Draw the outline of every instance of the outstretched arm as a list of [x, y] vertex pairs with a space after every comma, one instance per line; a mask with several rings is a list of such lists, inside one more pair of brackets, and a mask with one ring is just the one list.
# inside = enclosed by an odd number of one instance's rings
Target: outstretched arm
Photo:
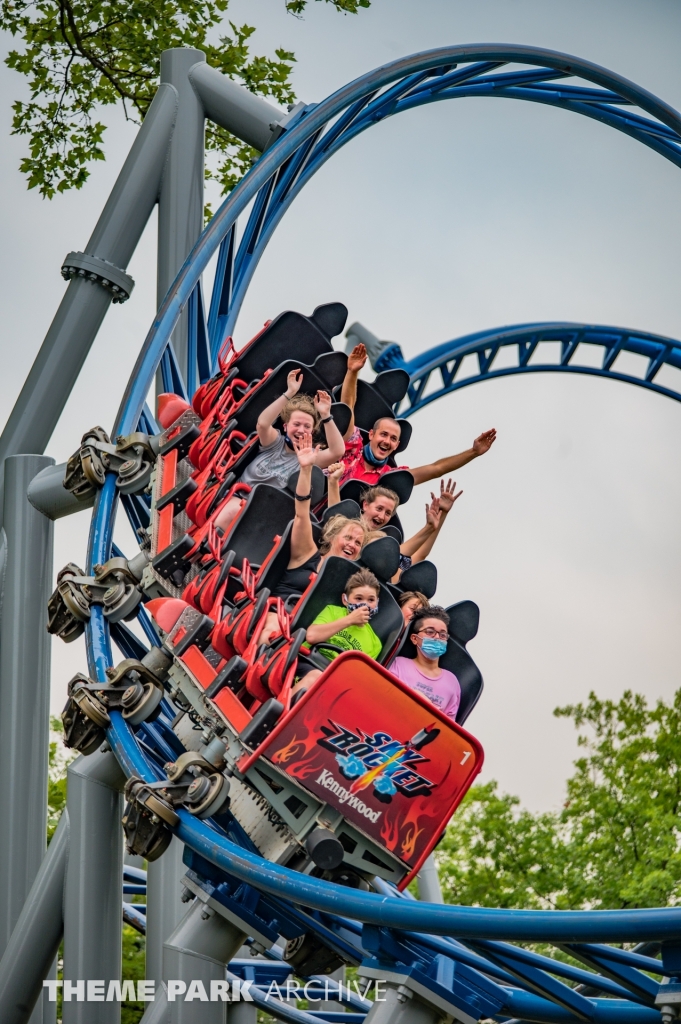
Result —
[[347, 405], [351, 410], [352, 414], [348, 428], [344, 436], [346, 440], [351, 436], [355, 428], [354, 415], [354, 409], [357, 397], [357, 384], [359, 372], [366, 363], [367, 355], [365, 346], [360, 343], [354, 347], [348, 358], [346, 373], [341, 390], [341, 402]]
[[279, 435], [273, 425], [282, 411], [287, 401], [297, 394], [302, 383], [302, 371], [298, 369], [291, 371], [287, 377], [287, 391], [276, 399], [260, 413], [256, 425], [257, 432], [260, 443], [263, 447], [273, 444]]
[[455, 492], [456, 482], [450, 479], [445, 486], [444, 480], [440, 480], [440, 494], [438, 498], [431, 494], [433, 501], [429, 509], [437, 508], [433, 521], [434, 528], [428, 537], [417, 549], [412, 557], [412, 565], [427, 559], [437, 539], [449, 512], [453, 506], [454, 502], [460, 497], [463, 491]]
[[288, 568], [293, 569], [302, 565], [317, 552], [317, 547], [314, 541], [310, 516], [311, 473], [316, 452], [310, 437], [304, 437], [296, 447], [296, 453], [300, 468], [296, 489], [295, 506], [295, 515], [291, 535], [291, 550]]
[[410, 469], [416, 484], [420, 484], [455, 471], [488, 451], [496, 439], [496, 429], [491, 429], [481, 434], [474, 442], [471, 448], [457, 455], [443, 458], [427, 465]]
[[415, 553], [420, 547], [430, 536], [435, 531], [438, 512], [436, 507], [434, 511], [434, 516], [429, 514], [430, 506], [426, 505], [426, 524], [415, 534], [403, 542], [400, 546], [400, 552], [401, 554], [413, 557]]
[[328, 448], [316, 450], [315, 463], [318, 467], [323, 469], [342, 458], [345, 452], [345, 444], [338, 428], [331, 415], [331, 397], [326, 391], [318, 391], [313, 401], [321, 421], [328, 420], [323, 425]]

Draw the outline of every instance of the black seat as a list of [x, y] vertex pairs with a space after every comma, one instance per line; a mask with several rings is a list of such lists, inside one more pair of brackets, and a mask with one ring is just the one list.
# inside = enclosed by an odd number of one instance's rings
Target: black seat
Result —
[[361, 563], [372, 572], [382, 582], [389, 582], [399, 569], [400, 555], [399, 544], [394, 538], [386, 536], [375, 540], [366, 545], [362, 550], [360, 558]]
[[465, 600], [448, 607], [446, 610], [450, 617], [450, 623], [449, 632], [464, 648], [467, 643], [477, 635], [480, 615], [479, 607], [472, 600]]
[[[377, 420], [384, 417], [394, 419], [395, 415], [392, 406], [385, 398], [382, 393], [371, 384], [359, 378], [357, 382], [357, 395], [354, 409], [355, 423], [358, 428], [365, 431], [370, 431]], [[402, 438], [398, 450], [400, 451], [406, 448], [411, 432], [411, 423], [403, 432], [409, 435], [406, 440]], [[337, 387], [335, 397], [340, 398], [340, 387]], [[400, 421], [401, 426], [409, 421]]]
[[[293, 525], [293, 520], [287, 524], [275, 547], [269, 553], [266, 560], [263, 560], [263, 567], [258, 579], [257, 590], [265, 588], [273, 595], [291, 559], [291, 533]], [[312, 527], [314, 540], [317, 544], [322, 530], [316, 523]]]
[[339, 335], [343, 330], [347, 321], [348, 313], [347, 307], [343, 304], [339, 302], [334, 302], [321, 305], [315, 308], [311, 318], [319, 329], [330, 339]]
[[[410, 499], [414, 484], [413, 475], [407, 470], [399, 470], [395, 469], [383, 474], [379, 481], [379, 485], [395, 491], [400, 499], [400, 505], [404, 505]], [[373, 485], [357, 479], [349, 479], [341, 486], [341, 499], [351, 499], [361, 504], [361, 494]], [[392, 517], [391, 522], [396, 518]]]
[[403, 399], [407, 392], [410, 379], [408, 372], [400, 368], [393, 368], [379, 373], [375, 378], [373, 382], [373, 387], [376, 388], [387, 403], [393, 407], [397, 405]]
[[247, 497], [245, 506], [227, 531], [222, 546], [223, 551], [231, 550], [235, 552], [234, 565], [240, 567], [245, 557], [253, 565], [261, 565], [273, 547], [275, 536], [282, 535], [294, 515], [294, 497], [287, 492], [266, 484], [257, 484]]
[[247, 435], [256, 430], [257, 420], [262, 411], [286, 391], [288, 374], [295, 369], [301, 369], [303, 377], [299, 393], [313, 396], [319, 390], [327, 390], [324, 382], [310, 366], [302, 362], [291, 359], [287, 359], [277, 365], [271, 374], [252, 392], [238, 411], [236, 418], [238, 429]]
[[[450, 634], [446, 652], [439, 660], [440, 666], [454, 673], [458, 679], [461, 689], [461, 697], [456, 719], [458, 724], [463, 725], [467, 719], [480, 698], [484, 685], [483, 677], [475, 663], [463, 645], [457, 642]], [[411, 626], [396, 653], [400, 656], [415, 658], [416, 648], [411, 641]], [[464, 604], [473, 604], [473, 602], [460, 602]]]
[[[436, 592], [438, 579], [436, 566], [430, 561], [424, 560], [406, 569], [401, 575], [398, 586], [402, 592], [415, 591], [422, 593], [430, 601]], [[460, 639], [458, 633], [454, 632], [450, 626], [450, 633]]]
[[388, 536], [394, 537], [397, 541], [401, 545], [404, 539], [404, 535], [402, 527], [398, 517], [396, 515], [391, 518], [389, 523], [380, 529]]
[[342, 303], [331, 303], [316, 308], [311, 317], [292, 311], [285, 311], [278, 316], [238, 354], [234, 364], [238, 371], [238, 376], [248, 382], [262, 378], [267, 369], [277, 365], [284, 360], [293, 358], [309, 365], [320, 355], [333, 352], [330, 339], [342, 331], [347, 317], [347, 309]]
[[349, 519], [359, 519], [361, 516], [361, 510], [359, 505], [355, 500], [347, 499], [329, 507], [324, 512], [322, 518], [323, 525], [332, 517], [338, 515], [342, 515]]
[[313, 366], [314, 371], [319, 375], [326, 385], [326, 390], [331, 391], [342, 384], [347, 370], [347, 355], [342, 352], [334, 351], [330, 353], [324, 353], [315, 360]]
[[[346, 559], [330, 556], [325, 560], [316, 579], [308, 589], [298, 607], [291, 626], [291, 632], [301, 628], [307, 628], [327, 605], [342, 605], [341, 597], [348, 580], [359, 568], [357, 563]], [[387, 588], [382, 585], [379, 597], [379, 611], [371, 621], [372, 628], [381, 641], [382, 649], [378, 659], [381, 663], [390, 654], [403, 627], [403, 619], [401, 611], [395, 600]], [[323, 668], [327, 666], [329, 660], [313, 651], [310, 660], [314, 666]]]
[[[325, 476], [321, 469], [317, 466], [312, 466], [310, 490], [311, 496], [311, 507], [313, 508], [323, 500], [326, 488], [327, 481]], [[288, 479], [286, 489], [290, 494], [295, 495], [300, 471], [298, 467]]]

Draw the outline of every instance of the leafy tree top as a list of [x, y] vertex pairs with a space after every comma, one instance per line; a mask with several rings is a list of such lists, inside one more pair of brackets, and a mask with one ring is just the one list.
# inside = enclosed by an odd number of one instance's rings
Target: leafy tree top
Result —
[[[103, 138], [106, 126], [100, 119], [102, 107], [121, 104], [128, 119], [141, 122], [158, 86], [161, 51], [175, 47], [195, 47], [205, 51], [208, 63], [256, 93], [271, 97], [284, 106], [296, 100], [290, 80], [295, 55], [278, 47], [274, 57], [252, 56], [248, 45], [255, 28], [228, 22], [232, 32], [211, 43], [212, 29], [221, 24], [230, 0], [9, 0], [1, 0], [0, 25], [22, 44], [7, 55], [5, 63], [26, 78], [30, 94], [28, 101], [15, 100], [12, 133], [28, 137], [29, 153], [21, 162], [20, 169], [27, 176], [29, 188], [37, 188], [44, 198], [85, 184], [92, 161], [104, 159]], [[224, 192], [229, 191], [248, 168], [256, 152], [229, 133], [208, 122], [206, 148], [217, 157], [207, 173], [218, 179]], [[327, 0], [337, 11], [354, 14], [370, 4], [370, 0]], [[286, 10], [300, 18], [309, 0], [285, 0]]]
[[603, 701], [591, 693], [587, 702], [556, 709], [556, 716], [570, 718], [581, 731], [578, 742], [583, 751], [567, 784], [567, 798], [561, 812], [534, 814], [520, 809], [518, 798], [500, 793], [494, 781], [472, 789], [454, 818], [436, 855], [447, 902], [508, 908], [607, 909], [676, 905], [681, 899], [681, 689], [669, 704], [662, 701], [649, 708], [644, 697], [627, 691], [619, 702]]

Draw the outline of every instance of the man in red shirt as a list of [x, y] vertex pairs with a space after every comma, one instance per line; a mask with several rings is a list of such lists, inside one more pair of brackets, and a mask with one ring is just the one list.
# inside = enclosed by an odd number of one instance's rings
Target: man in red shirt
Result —
[[[421, 467], [396, 466], [393, 456], [399, 446], [401, 431], [399, 423], [393, 418], [384, 417], [376, 421], [368, 434], [368, 443], [365, 443], [359, 431], [355, 426], [353, 415], [345, 436], [345, 453], [342, 460], [346, 468], [340, 481], [341, 485], [351, 479], [358, 479], [370, 485], [378, 484], [383, 474], [395, 469], [406, 469], [412, 474], [416, 485], [452, 473], [489, 450], [496, 438], [496, 429], [483, 432], [474, 442], [470, 449], [456, 455], [446, 457]], [[367, 359], [366, 347], [359, 343], [348, 356], [347, 371], [342, 387], [341, 400], [354, 411], [357, 394], [357, 378]]]

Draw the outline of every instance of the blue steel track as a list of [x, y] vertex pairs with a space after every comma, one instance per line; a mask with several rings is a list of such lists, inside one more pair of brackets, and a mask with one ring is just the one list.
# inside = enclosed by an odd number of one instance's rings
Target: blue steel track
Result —
[[[181, 811], [177, 836], [198, 857], [207, 880], [226, 886], [265, 930], [277, 915], [291, 915], [356, 962], [372, 957], [386, 969], [422, 969], [434, 990], [447, 993], [457, 970], [478, 979], [489, 995], [485, 1017], [546, 1022], [608, 1021], [657, 1024], [661, 1018], [654, 1005], [661, 976], [674, 980], [678, 972], [668, 959], [681, 937], [681, 908], [616, 911], [519, 911], [423, 904], [386, 887], [379, 893], [358, 892], [272, 865], [213, 825]], [[400, 59], [353, 81], [321, 103], [298, 110], [286, 129], [227, 198], [201, 236], [161, 306], [144, 343], [118, 413], [114, 435], [155, 427], [144, 402], [160, 365], [166, 389], [188, 394], [212, 374], [220, 344], [233, 330], [245, 294], [262, 252], [292, 201], [312, 176], [341, 146], [382, 119], [423, 104], [472, 96], [497, 96], [547, 104], [596, 119], [625, 133], [681, 167], [681, 116], [663, 101], [610, 71], [563, 53], [511, 45], [484, 44], [448, 47]], [[382, 353], [382, 366], [406, 365], [412, 381], [401, 415], [408, 415], [445, 394], [472, 383], [521, 372], [555, 371], [589, 373], [635, 384], [681, 401], [681, 393], [655, 380], [664, 364], [681, 369], [681, 345], [672, 340], [634, 331], [575, 324], [532, 324], [485, 332], [442, 345], [406, 363], [396, 345]], [[150, 781], [163, 777], [161, 766], [167, 758], [164, 718], [135, 732], [113, 711], [108, 739], [124, 771]], [[89, 569], [111, 556], [117, 501], [114, 475], [109, 475], [94, 508], [88, 553]], [[111, 637], [99, 605], [93, 607], [86, 638], [90, 674], [102, 682], [112, 661]], [[169, 340], [183, 307], [189, 309], [189, 379], [182, 381]], [[551, 943], [569, 953], [574, 962], [564, 963], [517, 946], [513, 942]], [[620, 352], [646, 356], [648, 368], [638, 377], [616, 369]], [[200, 278], [217, 252], [217, 271], [206, 321]], [[579, 365], [579, 345], [601, 345], [600, 365]], [[123, 501], [134, 528], [144, 523], [146, 511], [142, 499]], [[536, 361], [542, 341], [559, 341], [561, 354], [555, 362]], [[516, 346], [516, 362], [494, 370], [500, 349]], [[237, 219], [253, 202], [250, 214], [237, 245]], [[466, 355], [477, 359], [473, 373], [459, 374]], [[142, 607], [139, 619], [151, 643], [155, 636]], [[132, 640], [119, 630], [113, 636], [123, 653]], [[287, 1019], [301, 1022], [315, 1018], [290, 1008]], [[620, 948], [644, 942], [638, 950]]]

